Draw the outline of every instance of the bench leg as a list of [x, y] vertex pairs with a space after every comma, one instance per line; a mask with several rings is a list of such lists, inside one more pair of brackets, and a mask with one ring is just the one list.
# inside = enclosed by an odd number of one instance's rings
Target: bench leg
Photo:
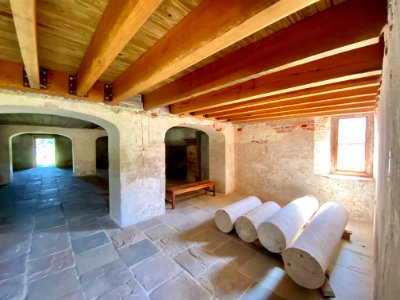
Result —
[[175, 207], [175, 193], [172, 193], [172, 209], [176, 208]]

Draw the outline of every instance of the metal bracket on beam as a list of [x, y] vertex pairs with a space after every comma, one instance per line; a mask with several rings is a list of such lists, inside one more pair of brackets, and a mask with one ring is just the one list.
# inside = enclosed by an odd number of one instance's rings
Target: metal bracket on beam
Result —
[[[41, 89], [47, 89], [48, 81], [48, 70], [44, 68], [40, 68], [39, 72], [40, 88]], [[30, 87], [29, 81], [25, 68], [23, 68], [23, 86], [26, 87]]]
[[104, 84], [104, 102], [111, 102], [113, 98], [112, 91], [112, 84]]
[[69, 80], [68, 84], [69, 94], [71, 94], [76, 95], [77, 85], [76, 75], [69, 75]]
[[40, 68], [39, 72], [40, 78], [40, 89], [47, 89], [48, 87], [48, 70], [44, 68]]
[[25, 69], [23, 66], [23, 86], [26, 87], [30, 87], [30, 86], [27, 74]]

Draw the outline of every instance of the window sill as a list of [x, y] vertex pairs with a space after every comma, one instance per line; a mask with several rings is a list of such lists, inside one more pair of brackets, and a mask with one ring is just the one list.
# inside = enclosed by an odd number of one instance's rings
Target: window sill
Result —
[[333, 174], [315, 174], [318, 176], [335, 179], [348, 180], [367, 181], [374, 181], [376, 180], [372, 177], [364, 177], [351, 175]]

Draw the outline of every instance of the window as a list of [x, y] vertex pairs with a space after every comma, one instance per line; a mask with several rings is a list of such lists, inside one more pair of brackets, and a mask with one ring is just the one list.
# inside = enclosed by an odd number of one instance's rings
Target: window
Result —
[[371, 116], [362, 116], [358, 117], [344, 117], [332, 118], [331, 145], [331, 173], [347, 175], [362, 176], [368, 177], [372, 176], [372, 137], [373, 120]]

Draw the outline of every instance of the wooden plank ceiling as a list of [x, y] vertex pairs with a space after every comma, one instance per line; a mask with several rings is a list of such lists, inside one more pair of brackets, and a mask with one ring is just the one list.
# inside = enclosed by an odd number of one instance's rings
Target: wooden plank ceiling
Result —
[[[381, 35], [386, 22], [386, 1], [382, 0], [185, 0], [138, 0], [134, 1], [78, 0], [0, 0], [0, 88], [21, 90], [99, 102], [115, 105], [141, 93], [145, 110], [168, 106], [172, 114], [190, 114], [200, 118], [209, 118], [236, 123], [326, 115], [355, 113], [373, 111], [378, 101], [384, 46]], [[48, 70], [47, 87], [40, 86], [39, 66]], [[112, 84], [112, 100], [105, 101], [104, 84]], [[30, 87], [23, 86], [22, 77], [24, 67]], [[76, 86], [70, 86], [69, 79], [76, 77]]]

